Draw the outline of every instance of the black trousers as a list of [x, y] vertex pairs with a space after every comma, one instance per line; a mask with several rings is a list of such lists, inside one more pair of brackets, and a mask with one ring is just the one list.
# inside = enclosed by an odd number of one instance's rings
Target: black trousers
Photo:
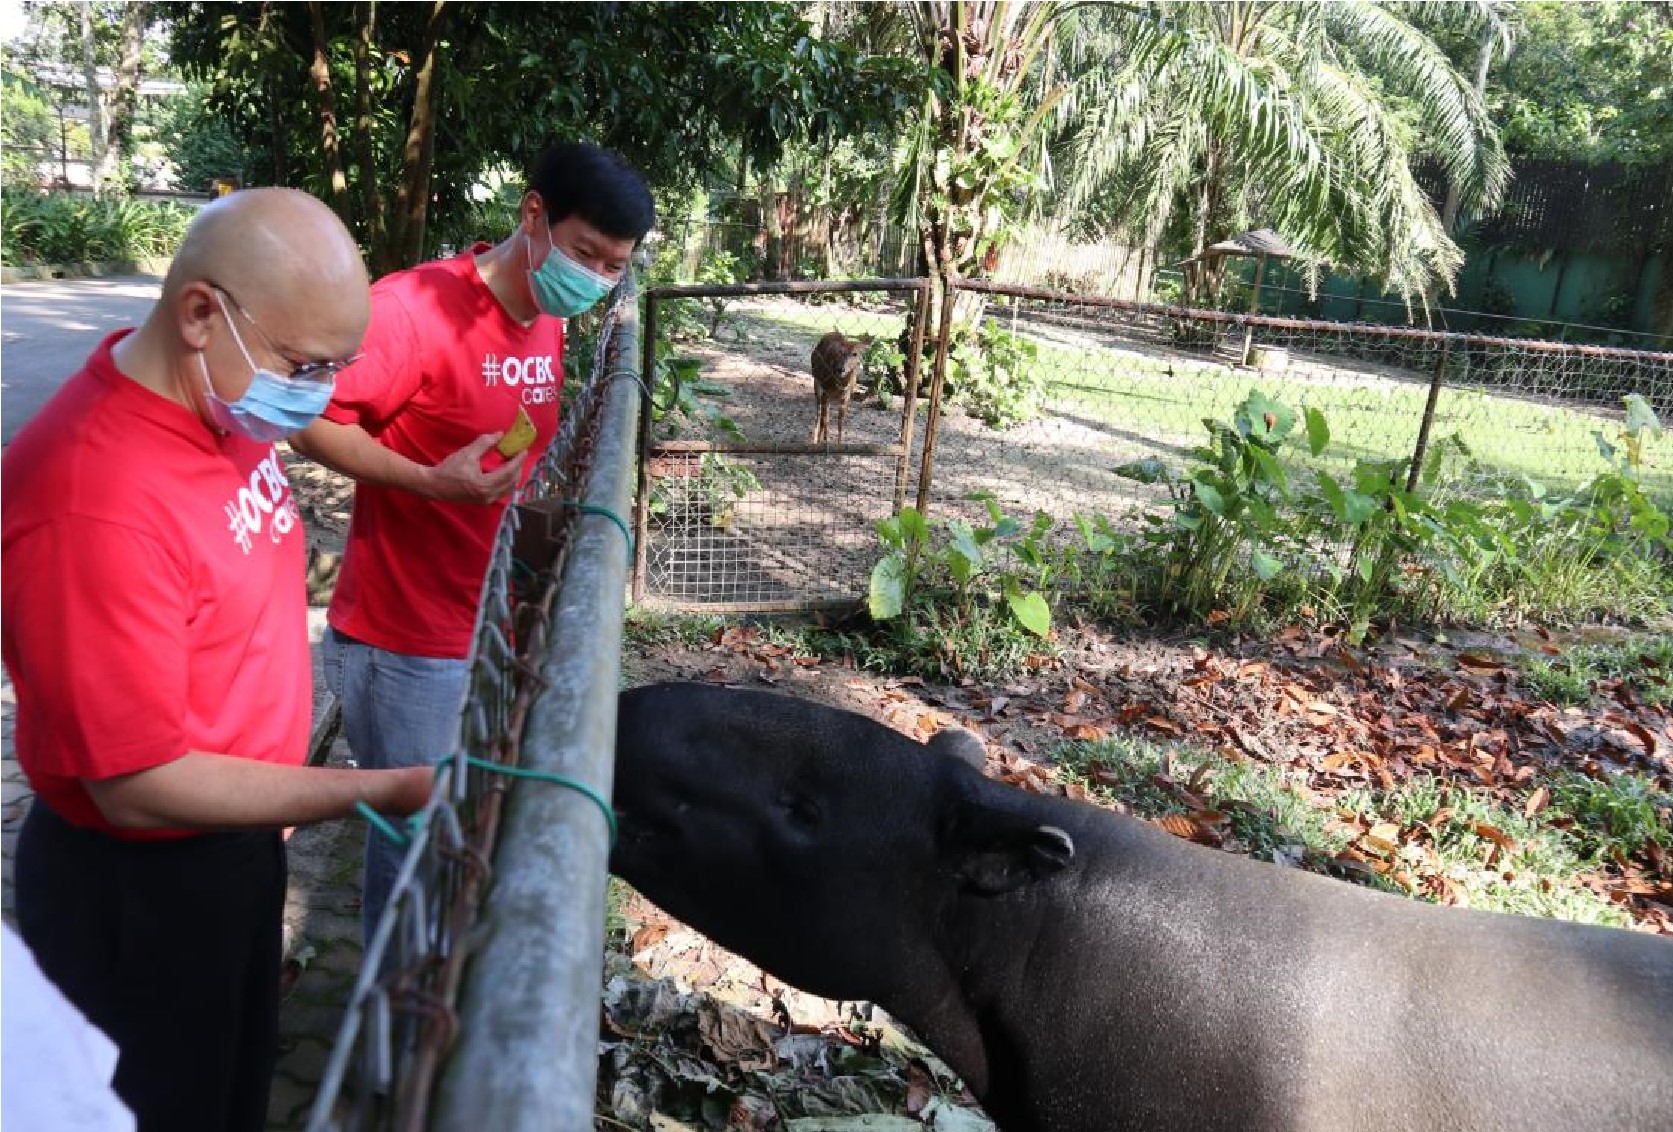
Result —
[[130, 841], [69, 825], [37, 800], [21, 829], [15, 857], [16, 908], [20, 931], [48, 978], [120, 1048], [115, 1090], [137, 1117], [140, 1132], [262, 1132], [275, 1060], [286, 870], [283, 838], [276, 832], [213, 834], [159, 842]]

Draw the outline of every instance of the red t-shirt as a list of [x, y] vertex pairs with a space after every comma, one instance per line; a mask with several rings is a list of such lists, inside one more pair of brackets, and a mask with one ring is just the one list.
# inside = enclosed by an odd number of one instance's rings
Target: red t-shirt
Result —
[[[328, 420], [361, 426], [384, 447], [429, 467], [485, 434], [509, 429], [521, 404], [538, 430], [523, 468], [525, 481], [557, 432], [564, 335], [563, 321], [542, 315], [526, 328], [507, 313], [478, 273], [473, 256], [489, 247], [483, 243], [454, 258], [429, 263], [382, 278], [372, 289], [372, 312], [361, 361], [339, 374]], [[469, 655], [483, 579], [506, 500], [489, 505], [436, 501], [400, 489], [357, 484], [347, 545], [328, 619], [343, 634], [389, 651], [427, 657], [462, 658]], [[492, 449], [484, 467], [504, 462]]]
[[184, 830], [117, 831], [105, 821], [81, 783], [160, 766], [192, 750], [295, 765], [305, 760], [312, 710], [311, 668], [306, 624], [305, 537], [286, 474], [272, 445], [213, 434], [191, 410], [159, 396], [119, 372], [110, 353], [123, 330], [108, 337], [6, 449], [0, 469], [0, 548], [0, 646], [16, 692], [16, 754], [39, 799], [70, 823], [138, 839], [186, 835]]

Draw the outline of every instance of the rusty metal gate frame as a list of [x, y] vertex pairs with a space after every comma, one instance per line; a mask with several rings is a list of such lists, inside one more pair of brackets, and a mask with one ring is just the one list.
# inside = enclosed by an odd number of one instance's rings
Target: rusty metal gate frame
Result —
[[[894, 456], [896, 465], [892, 515], [904, 506], [915, 434], [922, 353], [934, 282], [926, 277], [863, 280], [790, 282], [721, 285], [691, 284], [657, 286], [645, 292], [642, 352], [643, 387], [648, 397], [655, 392], [656, 342], [659, 302], [676, 299], [876, 292], [916, 295], [910, 347], [903, 361], [905, 386], [899, 442], [892, 444], [833, 443], [819, 444], [652, 440], [654, 413], [649, 406], [639, 419], [638, 478], [634, 507], [634, 559], [631, 584], [632, 603], [639, 605], [645, 598], [650, 516], [651, 460], [658, 455], [703, 453], [801, 455], [816, 458], [851, 456]], [[704, 612], [723, 613], [762, 612], [804, 612], [852, 602], [846, 600], [810, 599], [798, 601], [764, 601], [702, 604]], [[926, 446], [933, 439], [943, 381], [935, 380], [926, 431]], [[945, 371], [945, 345], [937, 351], [937, 374]], [[919, 484], [920, 506], [926, 486]]]

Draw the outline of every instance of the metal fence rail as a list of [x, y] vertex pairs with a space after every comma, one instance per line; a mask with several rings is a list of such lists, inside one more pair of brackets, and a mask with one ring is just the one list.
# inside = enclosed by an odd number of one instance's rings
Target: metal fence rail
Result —
[[[600, 347], [590, 375], [568, 400], [560, 432], [502, 525], [483, 584], [471, 674], [454, 758], [441, 766], [431, 801], [401, 835], [411, 838], [387, 911], [373, 936], [310, 1116], [309, 1132], [437, 1128], [519, 1128], [508, 1113], [549, 1114], [541, 1128], [582, 1128], [590, 1124], [607, 840], [606, 833], [626, 552], [627, 477], [620, 453], [631, 450], [638, 410], [636, 293], [630, 281], [619, 288], [599, 335]], [[533, 930], [550, 944], [533, 972], [528, 937]], [[534, 906], [561, 911], [564, 920], [524, 921]], [[545, 523], [537, 541], [518, 528], [532, 519]], [[533, 1022], [517, 1006], [539, 1005], [543, 1017]], [[543, 569], [528, 565], [530, 548], [540, 553]], [[495, 853], [502, 819], [510, 832]], [[593, 657], [596, 664], [573, 666], [575, 656]], [[468, 1073], [449, 1069], [453, 1060], [472, 1067]]]

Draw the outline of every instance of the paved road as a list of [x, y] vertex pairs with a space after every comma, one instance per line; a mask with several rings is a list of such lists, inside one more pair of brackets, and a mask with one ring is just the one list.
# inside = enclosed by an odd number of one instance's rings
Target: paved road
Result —
[[154, 276], [124, 276], [93, 279], [22, 282], [0, 286], [0, 411], [0, 445], [9, 444], [14, 435], [76, 369], [105, 335], [124, 326], [137, 325], [159, 295], [161, 279]]

